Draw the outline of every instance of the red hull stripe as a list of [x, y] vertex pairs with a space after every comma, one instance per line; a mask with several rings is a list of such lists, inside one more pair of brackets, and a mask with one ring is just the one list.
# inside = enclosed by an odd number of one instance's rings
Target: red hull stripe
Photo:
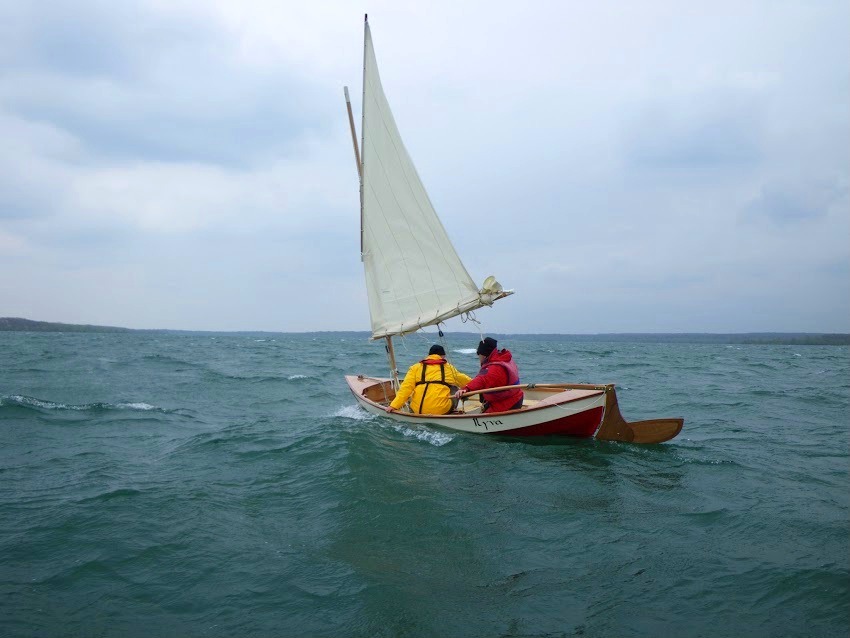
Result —
[[528, 436], [559, 435], [585, 438], [593, 436], [601, 422], [604, 410], [603, 406], [580, 412], [580, 413], [534, 425], [512, 430], [497, 432], [487, 432], [491, 434], [505, 436]]

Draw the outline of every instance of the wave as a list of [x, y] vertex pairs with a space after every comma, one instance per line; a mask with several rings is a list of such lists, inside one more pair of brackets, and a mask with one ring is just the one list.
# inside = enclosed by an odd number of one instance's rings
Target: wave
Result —
[[476, 349], [474, 348], [460, 348], [458, 349], [454, 349], [450, 351], [456, 353], [461, 354], [476, 354]]
[[[401, 434], [406, 437], [414, 438], [428, 443], [437, 447], [443, 446], [453, 440], [457, 436], [455, 435], [430, 429], [426, 427], [414, 427], [398, 424], [386, 425], [382, 423], [382, 427], [391, 429]], [[369, 413], [356, 405], [348, 405], [339, 409], [329, 416], [346, 418], [359, 421], [372, 421], [378, 419], [378, 417]]]
[[358, 406], [356, 405], [346, 405], [330, 415], [332, 417], [339, 417], [361, 421], [370, 421], [376, 419], [377, 417], [367, 412]]
[[403, 425], [392, 425], [392, 429], [407, 437], [411, 437], [431, 444], [437, 447], [440, 447], [452, 441], [457, 436], [451, 434], [423, 428], [415, 428]]
[[309, 377], [302, 375], [296, 375], [284, 376], [272, 374], [262, 375], [264, 374], [242, 374], [230, 373], [213, 369], [207, 369], [203, 371], [204, 377], [211, 382], [230, 382], [232, 381], [256, 384], [297, 380]]
[[120, 409], [125, 409], [145, 411], [158, 410], [156, 406], [141, 402], [135, 402], [133, 403], [119, 403], [114, 406]]
[[197, 368], [202, 367], [197, 363], [180, 359], [164, 354], [155, 353], [143, 356], [140, 360], [147, 362], [158, 364], [178, 365], [187, 368]]
[[32, 409], [47, 410], [92, 411], [124, 410], [137, 411], [154, 411], [167, 412], [166, 410], [144, 402], [133, 402], [112, 404], [104, 402], [97, 402], [85, 404], [69, 404], [20, 395], [0, 396], [0, 407], [19, 407]]
[[131, 488], [118, 488], [107, 491], [94, 496], [89, 497], [78, 500], [77, 503], [81, 504], [105, 501], [134, 497], [143, 493], [139, 490]]
[[781, 389], [768, 389], [756, 388], [745, 392], [746, 395], [761, 397], [783, 397], [788, 394], [785, 390]]

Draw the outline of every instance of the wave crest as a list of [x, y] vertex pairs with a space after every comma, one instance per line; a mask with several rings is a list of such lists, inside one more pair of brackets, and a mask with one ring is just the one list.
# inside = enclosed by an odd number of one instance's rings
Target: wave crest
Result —
[[394, 425], [392, 429], [407, 437], [411, 437], [428, 443], [437, 447], [440, 447], [452, 441], [456, 437], [454, 435], [427, 429], [419, 429], [401, 425]]
[[85, 404], [69, 404], [20, 395], [0, 396], [0, 407], [18, 407], [43, 410], [95, 411], [102, 410], [160, 411], [165, 411], [156, 406], [142, 402], [130, 402], [113, 404], [102, 402], [96, 402]]
[[330, 415], [333, 417], [339, 417], [362, 421], [371, 421], [378, 417], [367, 412], [358, 406], [356, 405], [347, 405], [340, 408], [335, 412]]

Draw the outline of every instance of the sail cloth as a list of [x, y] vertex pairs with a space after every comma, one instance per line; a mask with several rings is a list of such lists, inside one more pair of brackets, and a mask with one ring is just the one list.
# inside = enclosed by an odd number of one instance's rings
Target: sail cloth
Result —
[[491, 303], [507, 293], [490, 277], [486, 283], [491, 285], [479, 290], [463, 265], [434, 209], [400, 136], [380, 81], [368, 21], [365, 26], [362, 131], [362, 177], [363, 247], [362, 260], [364, 264], [373, 338], [406, 334]]

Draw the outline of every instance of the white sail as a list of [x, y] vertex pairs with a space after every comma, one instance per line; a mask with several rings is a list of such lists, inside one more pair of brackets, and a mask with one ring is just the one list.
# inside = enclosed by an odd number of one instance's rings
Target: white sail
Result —
[[362, 142], [362, 179], [363, 255], [373, 338], [405, 334], [486, 305], [507, 294], [497, 283], [479, 290], [463, 265], [434, 209], [400, 136], [380, 81], [368, 21], [365, 30]]

